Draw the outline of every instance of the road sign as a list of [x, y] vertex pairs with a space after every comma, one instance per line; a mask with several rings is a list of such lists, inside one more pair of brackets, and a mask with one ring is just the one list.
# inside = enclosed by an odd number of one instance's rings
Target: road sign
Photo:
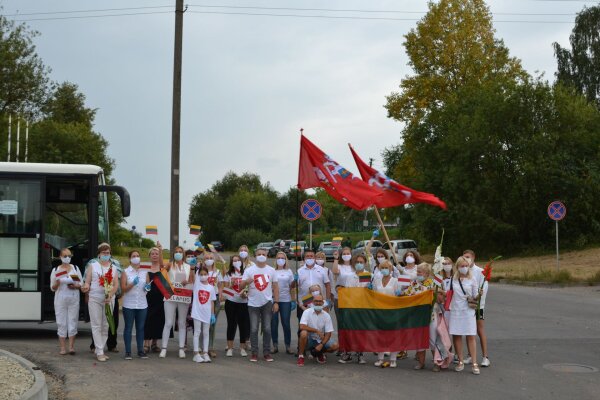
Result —
[[562, 202], [558, 201], [555, 201], [549, 204], [547, 211], [550, 218], [555, 221], [559, 221], [563, 219], [565, 217], [567, 210], [565, 206]]
[[315, 221], [321, 216], [322, 212], [322, 206], [317, 200], [313, 199], [308, 199], [303, 202], [300, 208], [301, 213], [304, 218], [309, 221]]

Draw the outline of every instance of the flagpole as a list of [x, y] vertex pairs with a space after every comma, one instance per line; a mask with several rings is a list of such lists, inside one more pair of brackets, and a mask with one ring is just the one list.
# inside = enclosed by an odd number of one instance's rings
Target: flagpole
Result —
[[398, 261], [396, 255], [396, 251], [395, 247], [391, 242], [388, 235], [387, 230], [386, 230], [380, 215], [377, 207], [375, 205], [375, 214], [381, 227], [384, 234], [386, 240], [389, 244], [391, 249], [392, 249], [392, 255], [394, 259], [394, 263], [398, 266]]

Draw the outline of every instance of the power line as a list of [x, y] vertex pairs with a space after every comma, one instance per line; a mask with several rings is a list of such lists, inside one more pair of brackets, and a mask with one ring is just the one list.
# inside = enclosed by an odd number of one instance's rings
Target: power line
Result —
[[140, 10], [145, 9], [168, 8], [172, 8], [172, 6], [148, 6], [144, 7], [139, 7], [119, 8], [99, 9], [77, 10], [46, 12], [18, 13], [3, 15], [6, 17], [33, 16], [38, 15], [68, 14], [83, 13], [102, 12], [117, 11]]
[[115, 17], [128, 16], [144, 15], [157, 14], [171, 14], [173, 11], [157, 11], [155, 12], [144, 12], [132, 13], [110, 14], [89, 15], [79, 16], [52, 17], [42, 18], [18, 19], [13, 20], [16, 22], [43, 21], [58, 20], [80, 19], [95, 18]]

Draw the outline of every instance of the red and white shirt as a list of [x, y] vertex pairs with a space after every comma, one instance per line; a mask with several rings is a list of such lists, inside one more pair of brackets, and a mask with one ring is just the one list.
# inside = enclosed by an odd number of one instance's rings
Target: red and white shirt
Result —
[[278, 282], [277, 274], [275, 272], [274, 268], [268, 265], [261, 267], [253, 265], [244, 270], [243, 280], [252, 280], [248, 285], [248, 305], [252, 307], [261, 307], [267, 303], [273, 301], [273, 297], [272, 284]]
[[199, 278], [195, 280], [193, 288], [193, 295], [191, 316], [194, 320], [198, 320], [205, 323], [210, 323], [212, 312], [212, 302], [216, 301], [216, 293], [213, 285], [202, 283]]

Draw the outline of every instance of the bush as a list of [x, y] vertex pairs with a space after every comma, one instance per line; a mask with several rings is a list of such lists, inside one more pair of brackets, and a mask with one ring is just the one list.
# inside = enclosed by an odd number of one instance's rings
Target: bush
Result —
[[261, 242], [268, 240], [268, 236], [263, 232], [256, 229], [251, 228], [249, 229], [243, 229], [236, 232], [232, 235], [232, 246], [237, 249], [240, 245], [245, 244], [250, 247], [255, 245]]

